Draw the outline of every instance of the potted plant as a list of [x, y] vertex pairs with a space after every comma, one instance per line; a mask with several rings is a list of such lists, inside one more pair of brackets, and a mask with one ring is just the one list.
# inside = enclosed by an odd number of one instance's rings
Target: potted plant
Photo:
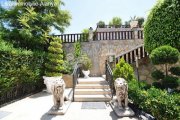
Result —
[[62, 71], [64, 70], [63, 65], [64, 61], [63, 60], [63, 53], [61, 41], [60, 39], [56, 37], [52, 37], [52, 39], [50, 43], [50, 46], [48, 48], [48, 52], [47, 59], [45, 65], [45, 75], [47, 76], [43, 76], [44, 82], [47, 88], [47, 92], [51, 93], [51, 86], [55, 80], [63, 79], [62, 78]]
[[87, 55], [88, 54], [83, 54], [80, 58], [80, 62], [82, 65], [82, 71], [84, 75], [84, 78], [89, 78], [90, 70], [92, 66], [92, 62], [91, 61]]

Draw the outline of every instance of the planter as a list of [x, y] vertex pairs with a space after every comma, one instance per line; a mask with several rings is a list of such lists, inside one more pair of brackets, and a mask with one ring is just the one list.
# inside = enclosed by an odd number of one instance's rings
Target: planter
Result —
[[63, 74], [62, 78], [64, 81], [66, 85], [66, 88], [72, 88], [73, 86], [73, 76], [68, 74]]
[[46, 84], [47, 91], [48, 93], [52, 93], [51, 87], [52, 85], [55, 81], [56, 80], [62, 79], [62, 76], [53, 77], [49, 77], [43, 76], [44, 82], [45, 86]]
[[84, 74], [84, 78], [89, 78], [90, 70], [84, 71], [86, 70], [82, 70], [83, 74]]

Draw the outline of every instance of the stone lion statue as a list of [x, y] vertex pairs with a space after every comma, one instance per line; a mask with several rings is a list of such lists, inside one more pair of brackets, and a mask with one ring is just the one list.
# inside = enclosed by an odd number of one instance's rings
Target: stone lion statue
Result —
[[55, 109], [63, 108], [64, 102], [64, 97], [65, 99], [64, 95], [65, 87], [65, 83], [63, 79], [57, 79], [59, 80], [55, 80], [54, 84], [51, 86], [52, 94], [53, 94], [54, 108]]
[[114, 83], [115, 88], [116, 92], [117, 102], [119, 109], [126, 108], [128, 108], [128, 86], [126, 80], [122, 78], [117, 78]]

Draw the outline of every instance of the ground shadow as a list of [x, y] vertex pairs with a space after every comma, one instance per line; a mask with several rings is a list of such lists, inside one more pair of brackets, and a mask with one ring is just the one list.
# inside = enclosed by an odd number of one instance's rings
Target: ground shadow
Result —
[[47, 113], [45, 113], [41, 118], [40, 120], [50, 120], [57, 115], [51, 115]]
[[44, 90], [40, 92], [32, 95], [28, 98], [37, 98], [41, 97], [50, 96], [51, 94], [46, 92], [45, 90]]
[[[122, 118], [127, 118], [125, 117], [119, 117], [113, 112], [115, 111], [111, 111], [110, 114], [110, 115], [112, 119], [113, 120], [120, 120]], [[126, 117], [129, 119], [133, 119], [137, 117], [135, 116], [131, 116], [133, 117]], [[137, 120], [138, 120], [138, 119], [137, 118]]]
[[51, 111], [52, 107], [50, 110], [49, 108], [49, 111], [44, 114], [42, 115], [40, 120], [50, 120], [57, 115], [52, 115], [47, 113], [50, 111]]

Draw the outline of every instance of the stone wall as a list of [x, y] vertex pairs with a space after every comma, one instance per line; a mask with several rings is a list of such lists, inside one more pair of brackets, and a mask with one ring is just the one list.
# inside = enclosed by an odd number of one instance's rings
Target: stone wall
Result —
[[[151, 84], [153, 82], [153, 78], [151, 77], [151, 73], [155, 70], [157, 69], [158, 70], [164, 71], [165, 73], [165, 66], [163, 65], [153, 65], [148, 57], [144, 58], [140, 60], [139, 61], [139, 76], [141, 81], [145, 81], [149, 84]], [[176, 66], [180, 66], [180, 61], [175, 64], [170, 65], [169, 67]], [[135, 64], [131, 65], [133, 66], [135, 71], [136, 71]], [[137, 71], [136, 74], [137, 76]]]
[[[104, 40], [98, 41], [82, 42], [82, 52], [88, 53], [87, 54], [90, 58], [92, 60], [93, 66], [91, 70], [91, 76], [102, 76], [100, 75], [105, 74], [105, 60], [109, 57], [107, 56], [113, 55], [117, 56], [125, 52], [134, 48], [139, 45], [143, 44], [143, 40], [141, 39], [137, 39], [133, 40]], [[74, 43], [63, 43], [63, 47], [68, 57], [69, 55], [71, 59], [73, 59], [74, 47]]]

